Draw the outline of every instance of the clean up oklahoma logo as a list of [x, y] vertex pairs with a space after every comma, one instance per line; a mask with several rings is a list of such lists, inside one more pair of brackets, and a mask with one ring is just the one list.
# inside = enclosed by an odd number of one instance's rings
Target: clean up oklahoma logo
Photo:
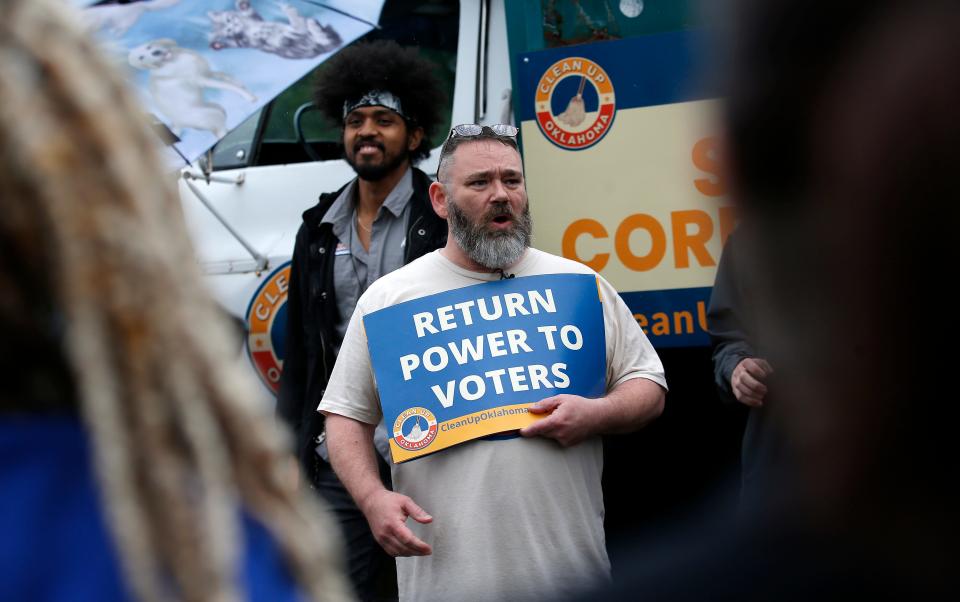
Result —
[[278, 393], [283, 363], [283, 352], [285, 348], [286, 314], [286, 303], [289, 284], [290, 262], [288, 261], [272, 272], [259, 287], [253, 296], [246, 312], [246, 320], [248, 329], [247, 348], [250, 358], [258, 374], [265, 384], [274, 394]]
[[415, 451], [425, 448], [437, 438], [438, 427], [435, 415], [426, 408], [414, 407], [401, 412], [395, 421], [393, 427], [394, 439], [398, 446], [406, 450]]
[[537, 85], [535, 100], [538, 125], [547, 139], [557, 146], [570, 150], [580, 150], [588, 148], [599, 142], [610, 129], [615, 115], [615, 98], [613, 85], [605, 71], [596, 62], [580, 57], [570, 57], [553, 63], [542, 75]]

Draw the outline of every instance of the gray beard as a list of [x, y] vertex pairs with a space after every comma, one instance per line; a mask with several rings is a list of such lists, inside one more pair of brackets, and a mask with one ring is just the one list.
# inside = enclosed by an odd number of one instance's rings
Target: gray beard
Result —
[[[532, 232], [532, 222], [529, 212], [529, 202], [520, 216], [514, 215], [506, 203], [497, 204], [475, 224], [460, 209], [451, 197], [448, 203], [450, 229], [456, 243], [472, 261], [489, 269], [502, 269], [516, 263], [530, 244]], [[510, 215], [514, 220], [514, 228], [509, 231], [489, 231], [485, 225], [494, 217], [499, 215]]]

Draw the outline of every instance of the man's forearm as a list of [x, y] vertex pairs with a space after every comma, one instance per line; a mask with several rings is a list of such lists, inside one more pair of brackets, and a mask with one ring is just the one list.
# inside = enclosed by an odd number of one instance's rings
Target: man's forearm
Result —
[[604, 406], [600, 418], [599, 433], [622, 433], [631, 432], [640, 428], [657, 418], [663, 411], [665, 396], [665, 391], [660, 385], [646, 378], [635, 378], [619, 384], [604, 397]]
[[338, 477], [361, 509], [364, 510], [364, 503], [373, 493], [385, 489], [380, 477], [373, 442], [375, 426], [336, 414], [327, 414], [326, 421], [327, 444], [331, 463]]
[[422, 524], [432, 523], [432, 517], [407, 496], [387, 490], [380, 479], [373, 443], [374, 426], [335, 414], [327, 414], [326, 422], [328, 447], [332, 464], [338, 476], [365, 516], [374, 537], [387, 553], [393, 556], [419, 556], [432, 554], [432, 547], [417, 537], [405, 524], [408, 517]]

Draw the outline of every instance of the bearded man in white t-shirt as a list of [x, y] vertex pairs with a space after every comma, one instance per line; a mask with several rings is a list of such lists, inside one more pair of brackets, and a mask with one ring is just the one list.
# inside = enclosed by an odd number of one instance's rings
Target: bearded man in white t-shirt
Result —
[[506, 277], [564, 273], [595, 274], [582, 264], [530, 248], [531, 225], [522, 164], [514, 127], [465, 125], [454, 128], [441, 153], [438, 181], [429, 187], [434, 211], [449, 223], [447, 245], [379, 279], [360, 297], [319, 410], [325, 413], [330, 457], [335, 470], [369, 521], [374, 536], [387, 552], [397, 557], [400, 600], [528, 600], [566, 595], [608, 579], [610, 567], [604, 541], [601, 478], [603, 461], [600, 434], [634, 431], [656, 418], [662, 411], [666, 388], [662, 364], [627, 307], [609, 283], [600, 276], [606, 348], [606, 395], [595, 400], [569, 394], [550, 396], [532, 405], [530, 412], [547, 416], [520, 431], [521, 437], [474, 440], [392, 468], [394, 492], [383, 487], [370, 442], [382, 414], [362, 322], [364, 315], [409, 300]]

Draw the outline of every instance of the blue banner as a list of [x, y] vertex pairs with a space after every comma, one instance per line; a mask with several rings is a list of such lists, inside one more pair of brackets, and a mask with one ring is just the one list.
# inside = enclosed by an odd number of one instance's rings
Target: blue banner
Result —
[[[582, 58], [602, 66], [616, 90], [617, 109], [624, 109], [663, 105], [708, 98], [712, 95], [705, 85], [705, 80], [693, 76], [697, 67], [696, 59], [701, 33], [689, 30], [549, 49], [521, 54], [518, 61], [520, 89], [520, 121], [536, 119], [536, 100], [538, 89], [551, 75], [550, 66], [557, 66], [556, 79], [565, 79], [564, 62], [572, 56]], [[599, 101], [591, 85], [582, 89], [586, 112], [595, 111]], [[574, 96], [578, 82], [575, 78], [565, 83], [571, 87], [564, 99]]]
[[549, 199], [548, 203], [531, 203], [531, 215], [538, 227], [537, 248], [583, 263], [599, 273], [618, 290], [656, 348], [707, 345], [706, 307], [724, 242], [736, 223], [736, 213], [727, 196], [728, 186], [722, 160], [723, 145], [717, 133], [715, 115], [722, 110], [704, 74], [701, 50], [710, 33], [702, 30], [683, 30], [605, 42], [559, 47], [519, 55], [517, 61], [519, 106], [528, 194], [532, 199]]
[[706, 318], [712, 287], [696, 287], [694, 288], [637, 292], [624, 292], [620, 294], [638, 323], [654, 346], [659, 348], [672, 347], [706, 346], [710, 344]]

